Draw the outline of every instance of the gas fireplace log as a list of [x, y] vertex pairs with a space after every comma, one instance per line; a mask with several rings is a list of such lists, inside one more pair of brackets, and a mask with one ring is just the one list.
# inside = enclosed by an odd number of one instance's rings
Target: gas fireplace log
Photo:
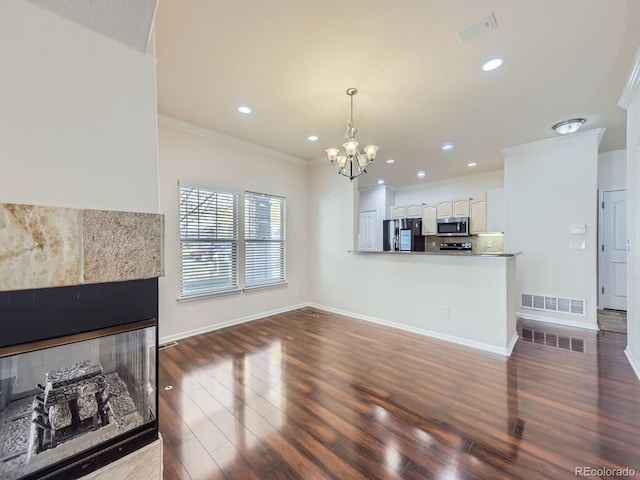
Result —
[[46, 418], [47, 416], [48, 418], [48, 413], [43, 409], [39, 406], [37, 406], [32, 410], [37, 413], [41, 415]]
[[38, 419], [33, 419], [32, 421], [36, 426], [45, 431], [51, 431], [51, 427], [45, 424]]

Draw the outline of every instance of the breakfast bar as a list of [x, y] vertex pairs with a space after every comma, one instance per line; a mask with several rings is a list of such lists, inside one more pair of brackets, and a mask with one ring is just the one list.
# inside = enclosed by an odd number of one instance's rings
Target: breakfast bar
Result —
[[367, 306], [358, 306], [370, 312], [369, 320], [509, 357], [517, 339], [516, 322], [517, 289], [516, 284], [516, 259], [519, 253], [479, 253], [448, 251], [426, 252], [396, 252], [351, 250], [353, 265], [358, 277], [366, 284], [369, 291]]

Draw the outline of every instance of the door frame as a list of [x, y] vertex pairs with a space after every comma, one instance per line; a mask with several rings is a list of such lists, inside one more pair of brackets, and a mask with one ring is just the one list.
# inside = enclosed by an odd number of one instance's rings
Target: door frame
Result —
[[603, 304], [603, 296], [602, 292], [604, 272], [602, 245], [604, 244], [604, 221], [602, 213], [603, 208], [602, 207], [604, 200], [604, 194], [609, 192], [622, 191], [627, 191], [626, 186], [616, 188], [612, 187], [598, 190], [598, 203], [597, 207], [598, 215], [598, 237], [597, 254], [598, 276], [597, 274], [598, 282], [597, 288], [598, 298], [598, 309], [601, 309]]

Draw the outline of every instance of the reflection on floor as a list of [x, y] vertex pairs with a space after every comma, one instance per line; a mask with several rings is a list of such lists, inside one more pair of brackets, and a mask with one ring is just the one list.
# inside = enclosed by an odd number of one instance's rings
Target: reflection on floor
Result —
[[576, 478], [576, 468], [630, 468], [640, 473], [640, 384], [624, 354], [626, 335], [567, 328], [527, 321], [517, 325], [522, 338], [508, 358], [310, 308], [276, 315], [265, 319], [186, 339], [160, 352], [160, 427], [164, 440], [165, 479], [308, 479], [427, 479], [434, 478], [483, 479]]

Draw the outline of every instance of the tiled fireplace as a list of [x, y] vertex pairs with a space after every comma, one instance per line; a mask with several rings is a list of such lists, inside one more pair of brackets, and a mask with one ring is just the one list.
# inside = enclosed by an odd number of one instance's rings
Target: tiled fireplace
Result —
[[2, 204], [0, 208], [0, 479], [54, 478], [59, 479], [79, 478], [104, 467], [156, 441], [158, 437], [157, 413], [158, 277], [162, 275], [163, 219], [161, 215]]

